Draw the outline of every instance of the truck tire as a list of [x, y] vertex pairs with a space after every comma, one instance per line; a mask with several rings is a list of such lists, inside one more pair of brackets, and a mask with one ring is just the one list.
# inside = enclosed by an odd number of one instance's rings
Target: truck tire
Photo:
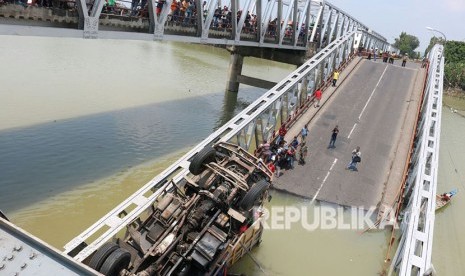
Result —
[[119, 248], [114, 251], [114, 252], [110, 254], [103, 264], [100, 270], [101, 273], [107, 276], [118, 276], [121, 270], [128, 268], [131, 258], [131, 257], [130, 253], [123, 249]]
[[205, 164], [216, 161], [216, 151], [215, 149], [210, 147], [206, 147], [196, 154], [192, 160], [189, 166], [189, 170], [192, 174], [197, 175], [201, 174], [205, 169], [204, 163]]
[[239, 205], [239, 207], [243, 210], [249, 210], [256, 202], [262, 195], [265, 190], [267, 190], [270, 185], [270, 183], [264, 179], [263, 179], [253, 185], [246, 194], [241, 201]]
[[97, 271], [99, 271], [101, 267], [110, 254], [114, 252], [114, 251], [120, 247], [117, 244], [113, 242], [109, 242], [100, 247], [95, 253], [92, 257], [89, 263], [89, 266]]

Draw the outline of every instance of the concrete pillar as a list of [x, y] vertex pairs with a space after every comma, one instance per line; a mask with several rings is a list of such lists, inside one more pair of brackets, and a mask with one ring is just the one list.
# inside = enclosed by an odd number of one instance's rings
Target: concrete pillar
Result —
[[216, 128], [218, 128], [222, 126], [227, 123], [230, 119], [234, 117], [234, 112], [237, 105], [238, 97], [238, 93], [234, 93], [226, 92], [224, 95], [224, 97], [221, 115], [219, 119], [220, 120], [215, 123]]
[[232, 52], [231, 55], [230, 63], [229, 68], [229, 80], [227, 81], [226, 90], [228, 92], [238, 92], [239, 84], [238, 80], [238, 76], [241, 75], [244, 57], [241, 55], [237, 53]]
[[316, 43], [310, 42], [307, 43], [307, 48], [305, 56], [306, 61], [307, 60], [314, 56], [315, 55], [317, 51], [316, 46], [317, 46]]

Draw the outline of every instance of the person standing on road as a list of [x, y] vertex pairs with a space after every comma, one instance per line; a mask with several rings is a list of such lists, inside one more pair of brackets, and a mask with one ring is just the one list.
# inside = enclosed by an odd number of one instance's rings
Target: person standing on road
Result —
[[276, 178], [279, 178], [281, 174], [281, 158], [279, 154], [275, 155], [274, 155], [271, 160], [274, 163], [276, 172]]
[[406, 63], [408, 59], [408, 55], [406, 53], [403, 57], [402, 62], [402, 67], [405, 67], [406, 65]]
[[335, 144], [339, 130], [338, 129], [338, 125], [336, 125], [334, 129], [333, 128], [332, 133], [329, 145], [328, 144], [328, 149], [331, 148], [335, 148]]
[[306, 162], [305, 160], [308, 153], [308, 146], [307, 146], [305, 141], [304, 140], [301, 144], [301, 146], [299, 152], [299, 163], [300, 165], [304, 165]]
[[285, 136], [287, 132], [286, 126], [285, 123], [283, 123], [280, 128], [278, 132], [278, 138], [276, 140], [276, 144], [279, 145], [280, 145], [281, 141], [283, 141]]
[[426, 57], [424, 57], [422, 61], [421, 68], [427, 68], [428, 62], [428, 58]]
[[348, 165], [346, 169], [354, 171], [358, 171], [357, 167], [356, 169], [357, 163], [361, 162], [361, 155], [360, 148], [358, 145], [352, 152], [352, 156], [351, 161]]
[[336, 85], [336, 83], [339, 77], [339, 71], [337, 70], [335, 70], [333, 76], [332, 86], [335, 87]]
[[315, 93], [315, 107], [319, 107], [320, 106], [320, 102], [322, 97], [322, 91], [320, 89], [316, 89], [318, 90]]
[[389, 52], [385, 51], [384, 51], [382, 55], [383, 57], [383, 62], [386, 63], [388, 62]]
[[309, 131], [308, 130], [308, 124], [305, 124], [305, 125], [302, 129], [301, 131], [302, 141], [305, 141], [307, 136], [308, 136]]
[[395, 53], [393, 52], [391, 53], [389, 53], [389, 62], [390, 64], [394, 64], [394, 57]]
[[294, 136], [294, 137], [290, 145], [295, 149], [297, 149], [297, 148], [299, 144], [297, 136]]
[[294, 147], [290, 146], [287, 151], [286, 156], [288, 162], [288, 166], [290, 169], [294, 169], [294, 162], [296, 158], [296, 149]]

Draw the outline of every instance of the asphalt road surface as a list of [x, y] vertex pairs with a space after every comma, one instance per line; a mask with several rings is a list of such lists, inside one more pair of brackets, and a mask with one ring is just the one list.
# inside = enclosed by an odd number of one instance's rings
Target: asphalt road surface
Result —
[[[367, 209], [378, 204], [381, 199], [383, 190], [394, 155], [411, 92], [419, 67], [415, 64], [410, 63], [407, 68], [376, 61], [362, 60], [352, 73], [338, 89], [335, 94], [323, 107], [309, 125], [309, 135], [307, 139], [309, 146], [309, 154], [307, 158], [307, 164], [303, 166], [296, 164], [294, 170], [285, 172], [275, 183], [278, 189], [283, 189], [291, 193], [315, 200], [321, 200], [348, 206], [359, 206]], [[358, 165], [358, 172], [345, 170], [351, 159], [351, 151], [360, 145], [362, 161]], [[327, 149], [332, 131], [336, 125], [340, 126], [335, 148]]]

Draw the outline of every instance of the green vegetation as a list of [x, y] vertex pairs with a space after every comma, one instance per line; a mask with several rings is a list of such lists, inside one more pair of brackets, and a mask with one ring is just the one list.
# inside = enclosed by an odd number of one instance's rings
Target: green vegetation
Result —
[[412, 58], [416, 58], [417, 54], [414, 50], [419, 46], [419, 42], [418, 38], [412, 35], [407, 34], [406, 32], [402, 32], [399, 37], [395, 39], [395, 41], [394, 45], [396, 48], [400, 50], [400, 54], [407, 54]]
[[[445, 58], [445, 65], [444, 69], [445, 77], [444, 84], [446, 88], [459, 89], [465, 91], [465, 42], [455, 41], [447, 41], [445, 44], [445, 50], [444, 54]], [[429, 46], [426, 50], [425, 54], [430, 51], [433, 46], [437, 43], [444, 43], [443, 39], [435, 37], [431, 38]]]

